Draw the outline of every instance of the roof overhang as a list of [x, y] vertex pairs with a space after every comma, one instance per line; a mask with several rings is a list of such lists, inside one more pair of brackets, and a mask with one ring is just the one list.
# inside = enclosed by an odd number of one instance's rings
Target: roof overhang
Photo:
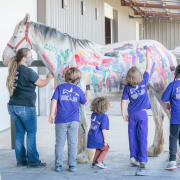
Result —
[[144, 17], [178, 17], [179, 19], [180, 15], [180, 0], [121, 0], [121, 5], [123, 6], [127, 6], [131, 7], [134, 11], [135, 15], [138, 15]]

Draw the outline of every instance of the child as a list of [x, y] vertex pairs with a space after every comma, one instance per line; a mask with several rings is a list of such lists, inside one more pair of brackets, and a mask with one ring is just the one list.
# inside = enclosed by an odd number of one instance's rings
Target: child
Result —
[[177, 140], [179, 139], [180, 133], [180, 63], [176, 68], [175, 72], [175, 76], [174, 81], [170, 83], [164, 92], [161, 99], [165, 104], [167, 109], [169, 110], [171, 109], [170, 127], [169, 146], [169, 153], [170, 155], [169, 162], [167, 165], [166, 170], [174, 170], [178, 167], [180, 167], [180, 160], [176, 163], [177, 144]]
[[92, 101], [91, 106], [91, 111], [93, 112], [91, 116], [91, 124], [90, 129], [88, 133], [88, 140], [87, 147], [90, 148], [96, 149], [96, 150], [93, 161], [92, 166], [93, 167], [97, 166], [98, 167], [103, 169], [107, 168], [103, 162], [106, 156], [109, 149], [109, 147], [107, 141], [107, 130], [109, 130], [109, 121], [108, 116], [104, 113], [106, 113], [109, 107], [109, 103], [106, 97], [97, 97]]
[[[55, 131], [56, 135], [55, 156], [55, 171], [59, 172], [62, 171], [63, 158], [65, 141], [67, 136], [68, 148], [68, 159], [69, 171], [73, 172], [76, 171], [76, 165], [77, 147], [78, 139], [79, 117], [79, 103], [83, 104], [87, 104], [88, 101], [90, 96], [90, 87], [88, 84], [86, 87], [86, 98], [83, 92], [77, 85], [79, 82], [81, 78], [81, 73], [77, 68], [73, 67], [67, 70], [65, 74], [65, 83], [62, 84], [57, 87], [52, 98], [50, 111], [49, 122], [53, 124], [55, 118]], [[56, 117], [54, 117], [54, 116], [56, 109], [56, 105], [57, 107], [57, 112]]]
[[[148, 118], [147, 114], [146, 109], [150, 109], [151, 107], [149, 100], [147, 91], [147, 87], [149, 79], [150, 69], [151, 67], [149, 50], [148, 48], [146, 56], [147, 58], [146, 66], [146, 70], [143, 75], [143, 78], [141, 72], [135, 67], [130, 68], [127, 74], [126, 78], [127, 84], [124, 89], [121, 102], [121, 109], [122, 115], [124, 120], [128, 122], [129, 148], [130, 146], [130, 164], [133, 166], [139, 166], [144, 169], [147, 162], [147, 146], [148, 124]], [[125, 113], [125, 108], [128, 98], [130, 102], [129, 102], [128, 106], [128, 117]]]

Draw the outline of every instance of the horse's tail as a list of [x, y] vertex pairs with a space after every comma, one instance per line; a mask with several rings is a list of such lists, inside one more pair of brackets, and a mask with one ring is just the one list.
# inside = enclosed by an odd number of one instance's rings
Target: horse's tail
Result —
[[149, 95], [151, 103], [152, 108], [152, 112], [155, 124], [155, 133], [153, 143], [148, 149], [148, 156], [154, 157], [157, 156], [162, 153], [164, 144], [163, 128], [164, 112], [169, 116], [169, 114], [163, 104], [161, 100], [161, 95], [157, 93], [151, 84], [149, 86]]

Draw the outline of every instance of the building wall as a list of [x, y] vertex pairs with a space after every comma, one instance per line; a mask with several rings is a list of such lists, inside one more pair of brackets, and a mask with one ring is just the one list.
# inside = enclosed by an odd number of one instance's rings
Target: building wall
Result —
[[156, 40], [160, 42], [167, 48], [171, 50], [173, 50], [175, 47], [180, 46], [180, 21], [176, 20], [155, 19], [145, 19], [144, 22], [144, 32], [143, 30], [144, 37], [142, 38], [147, 39], [151, 39]]
[[[37, 0], [30, 0], [32, 1], [26, 0], [18, 0], [14, 1], [10, 0], [5, 0], [7, 1], [1, 1], [0, 4], [0, 19], [1, 25], [0, 32], [1, 36], [0, 45], [0, 61], [2, 61], [2, 52], [13, 33], [15, 27], [18, 22], [24, 18], [26, 13], [30, 14], [32, 20], [36, 21], [37, 19]], [[4, 68], [0, 67], [0, 77], [1, 75], [0, 82], [0, 110], [0, 115], [1, 113], [0, 122], [0, 131], [9, 128], [10, 124], [10, 119], [7, 110], [7, 103], [9, 99], [9, 97], [7, 89], [5, 85], [6, 80], [8, 72], [7, 67]]]
[[137, 27], [137, 23], [142, 23], [142, 20], [140, 19], [131, 19], [130, 20], [129, 15], [133, 15], [134, 13], [131, 8], [127, 7], [121, 6], [120, 0], [103, 0], [110, 5], [115, 9], [118, 11], [118, 40], [119, 42], [131, 40], [139, 40], [137, 34], [139, 34], [139, 29], [135, 27]]
[[[84, 6], [85, 8], [82, 16], [81, 11], [81, 0], [77, 0], [75, 1], [71, 0], [67, 0], [67, 6], [63, 10], [62, 5], [62, 0], [46, 0], [46, 13], [47, 11], [46, 17], [46, 21], [47, 25], [54, 27], [58, 29], [62, 32], [67, 33], [74, 37], [83, 39], [87, 39], [100, 43], [104, 43], [104, 24], [102, 27], [102, 22], [104, 22], [103, 1], [101, 0], [84, 0]], [[99, 16], [96, 21], [95, 16], [95, 8], [98, 8], [98, 12]]]
[[[62, 32], [67, 33], [76, 38], [87, 39], [95, 42], [101, 44], [105, 44], [105, 28], [104, 5], [105, 2], [112, 6], [116, 10], [118, 14], [118, 31], [117, 36], [119, 42], [124, 41], [137, 39], [137, 33], [138, 29], [136, 27], [136, 21], [138, 20], [133, 19], [129, 19], [129, 15], [134, 13], [132, 11], [129, 7], [121, 7], [120, 0], [63, 0], [68, 4], [65, 8], [62, 8], [62, 0], [38, 0], [38, 5], [39, 3], [38, 10], [39, 14], [38, 15], [38, 20], [43, 23], [45, 23], [50, 26], [56, 28]], [[85, 9], [82, 16], [81, 11], [81, 2], [84, 2]], [[98, 16], [97, 21], [95, 18], [95, 7], [98, 11]], [[45, 21], [43, 16], [47, 16]]]

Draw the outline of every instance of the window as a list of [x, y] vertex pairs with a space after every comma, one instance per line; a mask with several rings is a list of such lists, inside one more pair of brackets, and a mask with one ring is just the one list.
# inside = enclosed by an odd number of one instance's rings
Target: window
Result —
[[62, 7], [63, 9], [67, 8], [68, 4], [67, 0], [62, 0]]
[[62, 0], [62, 7], [64, 10], [64, 0]]
[[99, 15], [98, 12], [98, 8], [95, 8], [95, 20], [97, 20]]
[[84, 1], [81, 1], [81, 15], [84, 15], [85, 8], [84, 5], [85, 7]]

